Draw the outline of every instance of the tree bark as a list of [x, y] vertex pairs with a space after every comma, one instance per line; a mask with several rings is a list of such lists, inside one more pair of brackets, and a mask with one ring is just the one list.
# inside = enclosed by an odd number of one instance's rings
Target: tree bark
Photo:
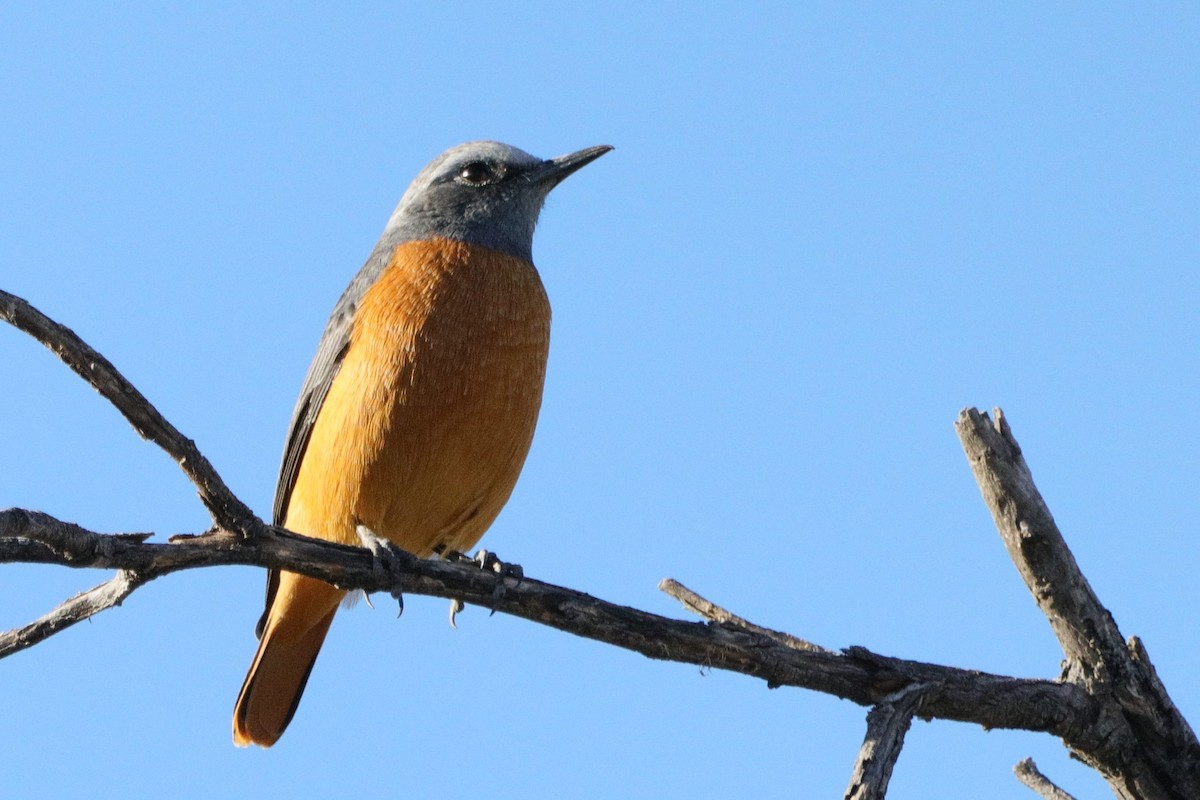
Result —
[[956, 427], [973, 472], [1009, 554], [1026, 585], [1047, 619], [1065, 654], [1064, 682], [1078, 686], [1101, 703], [1100, 712], [1083, 737], [1063, 737], [1078, 758], [1102, 772], [1118, 797], [1141, 800], [1200, 797], [1200, 743], [1165, 691], [1139, 639], [1124, 640], [1110, 612], [1102, 606], [1076, 563], [1036, 486], [1020, 449], [1000, 409], [995, 410], [995, 420], [972, 408], [961, 412]]
[[843, 800], [881, 800], [885, 797], [894, 766], [902, 749], [905, 736], [920, 705], [925, 686], [913, 684], [898, 692], [873, 708], [867, 715], [867, 731]]

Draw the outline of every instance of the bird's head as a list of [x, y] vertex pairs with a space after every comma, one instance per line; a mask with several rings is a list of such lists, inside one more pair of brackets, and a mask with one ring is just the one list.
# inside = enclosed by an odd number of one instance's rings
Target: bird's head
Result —
[[385, 236], [390, 242], [441, 237], [483, 245], [531, 261], [532, 238], [541, 208], [549, 192], [569, 175], [612, 149], [609, 145], [599, 145], [547, 160], [540, 159], [515, 147], [494, 141], [477, 141], [456, 146], [439, 155], [417, 175], [405, 193], [388, 223]]

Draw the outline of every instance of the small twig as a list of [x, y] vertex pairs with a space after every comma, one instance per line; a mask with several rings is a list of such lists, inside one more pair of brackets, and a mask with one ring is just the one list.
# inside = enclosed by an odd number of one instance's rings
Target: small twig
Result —
[[867, 730], [851, 778], [844, 796], [845, 800], [881, 800], [885, 797], [894, 766], [902, 749], [905, 737], [914, 715], [919, 709], [926, 687], [915, 683], [895, 693], [873, 708], [867, 715]]
[[713, 603], [671, 578], [661, 580], [658, 589], [679, 601], [687, 609], [715, 623], [728, 625], [769, 637], [788, 647], [809, 652], [831, 653], [832, 652], [817, 645], [789, 634], [754, 624]]
[[112, 546], [122, 542], [144, 542], [152, 537], [152, 533], [133, 533], [99, 534], [72, 523], [64, 522], [42, 512], [19, 509], [7, 509], [0, 512], [0, 529], [6, 537], [25, 539], [45, 545], [50, 553], [66, 559], [94, 559], [93, 567], [107, 567], [104, 558], [112, 552]]
[[0, 290], [0, 318], [27, 333], [45, 346], [117, 408], [139, 435], [163, 449], [176, 461], [197, 489], [200, 497], [217, 527], [249, 534], [257, 530], [255, 515], [231, 492], [207, 459], [202, 455], [193, 442], [182, 434], [155, 409], [147, 400], [107, 359], [88, 345], [71, 330], [47, 317], [22, 298]]
[[121, 570], [110, 580], [69, 599], [44, 616], [23, 627], [0, 633], [0, 658], [27, 648], [75, 624], [111, 607], [120, 605], [125, 598], [147, 581], [133, 572]]
[[1014, 766], [1014, 773], [1020, 782], [1047, 800], [1076, 800], [1073, 796], [1061, 789], [1040, 772], [1032, 758], [1026, 758]]

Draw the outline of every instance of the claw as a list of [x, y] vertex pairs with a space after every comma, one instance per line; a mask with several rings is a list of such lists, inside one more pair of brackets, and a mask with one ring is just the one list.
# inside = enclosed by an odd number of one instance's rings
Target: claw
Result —
[[[512, 577], [519, 583], [524, 578], [522, 566], [515, 564], [508, 564], [502, 561], [493, 553], [485, 549], [480, 549], [473, 557], [469, 557], [457, 551], [452, 551], [438, 548], [434, 550], [442, 559], [462, 564], [473, 564], [483, 571], [495, 573], [503, 578]], [[449, 619], [451, 627], [456, 628], [456, 615], [466, 607], [460, 599], [452, 599], [450, 604]], [[497, 601], [504, 597], [505, 587], [502, 581], [497, 584], [492, 593], [493, 600]], [[490, 613], [495, 614], [494, 607]]]
[[369, 528], [365, 525], [359, 523], [356, 527], [356, 533], [362, 546], [366, 549], [370, 550], [377, 558], [383, 558], [393, 549], [391, 544], [377, 535]]
[[[399, 560], [403, 551], [398, 550], [392, 543], [378, 536], [365, 525], [359, 524], [356, 528], [356, 533], [363, 547], [371, 552], [373, 557], [373, 568], [377, 574], [383, 575], [390, 572], [390, 566], [393, 560]], [[403, 594], [397, 589], [389, 592], [398, 604], [398, 618], [403, 614], [404, 608]], [[368, 606], [374, 608], [370, 601], [369, 596], [364, 592]]]
[[483, 571], [498, 571], [495, 567], [501, 563], [498, 557], [492, 552], [485, 549], [479, 549], [471, 560]]
[[[480, 549], [471, 560], [482, 570], [492, 572], [504, 578], [513, 577], [519, 584], [523, 577], [523, 568], [517, 564], [509, 564], [500, 560], [496, 554], [485, 549]], [[500, 601], [505, 595], [506, 590], [503, 581], [497, 583], [492, 592], [492, 601]], [[497, 612], [492, 607], [490, 616]]]
[[482, 570], [493, 572], [502, 576], [515, 578], [519, 582], [523, 577], [523, 569], [519, 564], [503, 562], [496, 554], [485, 549], [480, 549], [471, 560]]

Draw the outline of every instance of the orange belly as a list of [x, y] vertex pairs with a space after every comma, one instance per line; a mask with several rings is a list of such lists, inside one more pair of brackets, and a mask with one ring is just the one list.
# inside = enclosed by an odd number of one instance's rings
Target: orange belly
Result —
[[[535, 269], [527, 262], [483, 248], [442, 239], [399, 245], [387, 268], [359, 301], [343, 361], [318, 413], [287, 504], [286, 528], [311, 536], [356, 545], [358, 523], [416, 555], [427, 556], [439, 547], [462, 552], [473, 546], [494, 520], [511, 493], [531, 443], [540, 403], [547, 355], [550, 317], [548, 302]], [[269, 599], [259, 646], [234, 710], [234, 743], [271, 746], [283, 732], [293, 714], [344, 591], [296, 573], [279, 572], [269, 584]]]
[[398, 245], [389, 265], [358, 304], [347, 354], [319, 412], [289, 501], [286, 528], [308, 535], [357, 545], [356, 524], [361, 524], [408, 551], [425, 557], [440, 547], [464, 552], [475, 544], [497, 516], [512, 491], [530, 446], [541, 401], [549, 339], [550, 307], [536, 270], [528, 262], [481, 247], [443, 239]]

